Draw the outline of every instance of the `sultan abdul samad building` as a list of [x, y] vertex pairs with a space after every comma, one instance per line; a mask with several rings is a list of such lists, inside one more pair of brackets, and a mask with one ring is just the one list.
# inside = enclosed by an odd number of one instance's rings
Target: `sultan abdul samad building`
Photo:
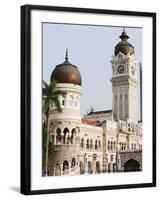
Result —
[[134, 47], [128, 41], [129, 37], [125, 31], [123, 31], [120, 37], [121, 41], [115, 46], [115, 50], [111, 60], [112, 70], [112, 103], [113, 107], [112, 110], [94, 111], [93, 109], [82, 118], [80, 115], [80, 98], [82, 94], [82, 81], [80, 73], [77, 67], [68, 61], [68, 52], [66, 52], [65, 62], [56, 66], [51, 75], [51, 80], [55, 79], [57, 83], [57, 89], [67, 92], [65, 97], [60, 96], [59, 98], [62, 109], [62, 113], [57, 111], [53, 102], [51, 105], [51, 110], [49, 118], [50, 122], [50, 148], [52, 148], [53, 154], [49, 156], [48, 168], [50, 176], [86, 174], [117, 172], [128, 171], [138, 171], [142, 170], [142, 121], [138, 121], [138, 98], [137, 94], [138, 88], [138, 84], [142, 84], [140, 80], [138, 83], [138, 71], [140, 67], [136, 59]]

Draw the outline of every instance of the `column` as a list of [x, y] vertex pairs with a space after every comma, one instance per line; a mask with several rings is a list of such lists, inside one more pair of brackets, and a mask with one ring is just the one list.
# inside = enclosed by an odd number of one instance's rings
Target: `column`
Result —
[[88, 172], [88, 162], [87, 153], [84, 153], [84, 169], [86, 175]]
[[119, 120], [119, 101], [120, 97], [119, 93], [119, 89], [117, 89], [117, 120]]
[[68, 135], [68, 144], [71, 144], [71, 132], [69, 130]]
[[54, 169], [53, 176], [55, 176], [55, 174], [56, 168], [54, 164], [54, 168], [52, 169]]
[[72, 167], [71, 169], [72, 160], [69, 160], [68, 162], [69, 166], [68, 164], [69, 168], [68, 169], [68, 174], [71, 174], [72, 170], [71, 171]]
[[63, 164], [64, 163], [60, 164], [61, 176], [63, 175]]
[[79, 162], [79, 158], [77, 156], [77, 164], [76, 169], [77, 167], [76, 172], [78, 174], [80, 174], [80, 169]]
[[75, 134], [73, 133], [72, 145], [73, 144], [75, 144]]
[[57, 136], [56, 132], [54, 132], [54, 145], [56, 145], [56, 136]]

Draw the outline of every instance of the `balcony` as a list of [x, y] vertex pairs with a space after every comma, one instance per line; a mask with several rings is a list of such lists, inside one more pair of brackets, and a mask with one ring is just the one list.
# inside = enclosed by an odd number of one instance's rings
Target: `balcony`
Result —
[[72, 151], [72, 150], [76, 151], [80, 151], [80, 147], [79, 144], [57, 144], [53, 146], [53, 150], [56, 151]]

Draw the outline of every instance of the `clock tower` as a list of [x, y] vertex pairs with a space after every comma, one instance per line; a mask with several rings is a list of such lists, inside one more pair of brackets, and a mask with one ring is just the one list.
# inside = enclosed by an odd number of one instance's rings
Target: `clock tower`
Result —
[[134, 48], [128, 41], [129, 37], [125, 31], [124, 29], [120, 37], [121, 41], [115, 46], [115, 51], [111, 61], [112, 67], [112, 80], [111, 78], [112, 86], [112, 103], [114, 118], [116, 120], [123, 120], [138, 121], [138, 100], [137, 98], [138, 94], [137, 65], [137, 61], [135, 57], [135, 53]]

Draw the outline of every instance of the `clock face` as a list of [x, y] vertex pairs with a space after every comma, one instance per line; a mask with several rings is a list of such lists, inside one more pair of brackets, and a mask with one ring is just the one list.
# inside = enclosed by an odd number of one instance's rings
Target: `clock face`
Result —
[[133, 66], [131, 69], [132, 76], [133, 75], [135, 74], [135, 70]]
[[124, 71], [124, 66], [123, 65], [119, 65], [117, 69], [118, 73], [123, 73]]

